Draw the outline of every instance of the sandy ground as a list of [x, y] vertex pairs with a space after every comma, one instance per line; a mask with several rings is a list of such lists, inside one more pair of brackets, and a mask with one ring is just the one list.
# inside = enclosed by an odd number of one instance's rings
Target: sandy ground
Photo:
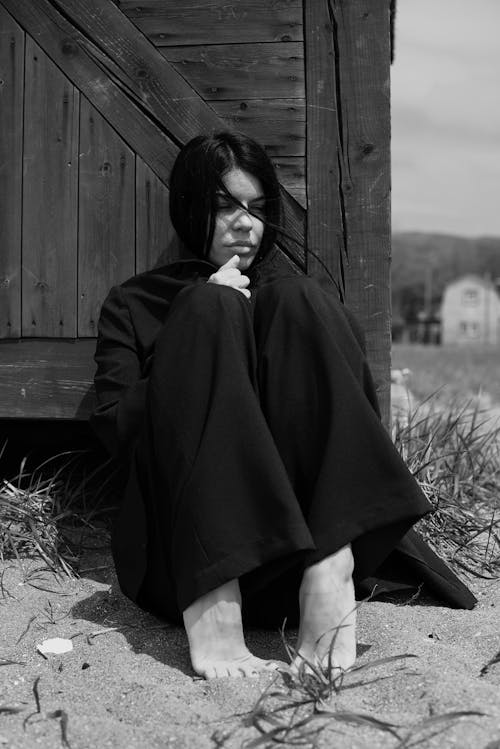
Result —
[[[4, 562], [0, 567], [0, 747], [20, 748], [69, 746], [73, 749], [110, 747], [118, 749], [240, 747], [258, 736], [256, 729], [245, 725], [245, 718], [272, 677], [264, 675], [256, 679], [202, 681], [192, 673], [185, 634], [139, 610], [119, 592], [109, 554], [104, 551], [85, 557], [81, 579], [57, 581], [51, 573], [35, 571], [41, 562]], [[433, 605], [367, 602], [359, 608], [359, 664], [398, 654], [413, 654], [418, 657], [383, 665], [352, 674], [331, 704], [332, 709], [353, 711], [409, 727], [430, 716], [458, 710], [475, 710], [485, 713], [484, 717], [463, 718], [432, 739], [431, 729], [414, 735], [408, 746], [423, 738], [422, 747], [500, 748], [500, 662], [492, 664], [500, 650], [500, 581], [481, 581], [472, 585], [480, 602], [474, 611], [457, 611]], [[330, 718], [317, 746], [322, 747], [376, 748], [398, 746], [397, 738], [370, 728], [344, 725]], [[257, 630], [247, 633], [248, 646], [259, 656], [285, 658], [278, 632]], [[73, 650], [67, 654], [42, 657], [35, 646], [52, 637], [72, 638]], [[11, 713], [5, 708], [20, 708]]]

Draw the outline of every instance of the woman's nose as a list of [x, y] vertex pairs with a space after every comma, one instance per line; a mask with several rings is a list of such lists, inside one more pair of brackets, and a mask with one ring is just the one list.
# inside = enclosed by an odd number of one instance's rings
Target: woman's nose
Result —
[[234, 228], [248, 231], [252, 229], [253, 225], [252, 218], [246, 210], [240, 209], [233, 223]]

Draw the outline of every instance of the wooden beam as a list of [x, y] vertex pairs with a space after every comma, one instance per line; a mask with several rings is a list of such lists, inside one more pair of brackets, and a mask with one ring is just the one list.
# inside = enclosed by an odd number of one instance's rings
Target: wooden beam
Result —
[[323, 263], [330, 270], [338, 269], [345, 247], [340, 178], [339, 154], [341, 150], [340, 135], [341, 125], [336, 86], [337, 62], [335, 55], [333, 31], [330, 16], [329, 0], [304, 3], [304, 38], [306, 69], [306, 146], [307, 242], [307, 265], [308, 273], [321, 276], [326, 275]]
[[[375, 379], [385, 421], [389, 421], [390, 375], [390, 299], [389, 276], [390, 240], [390, 108], [389, 90], [390, 44], [389, 0], [320, 0], [305, 4], [304, 29], [308, 75], [306, 83], [308, 176], [308, 246], [316, 250], [331, 272], [342, 261], [345, 278], [345, 296], [348, 306], [356, 313], [366, 333], [369, 359]], [[309, 269], [319, 270], [317, 262], [308, 257]], [[315, 149], [322, 137], [323, 147]]]
[[95, 346], [95, 339], [90, 339], [77, 341], [32, 339], [26, 339], [18, 342], [0, 341], [0, 379], [2, 386], [0, 393], [0, 418], [49, 418], [86, 420], [94, 407], [93, 379], [95, 368], [93, 357]]
[[[197, 134], [228, 127], [149, 41], [111, 0], [36, 0], [0, 0], [2, 4], [108, 121], [163, 182], [167, 185], [171, 168], [179, 147]], [[293, 198], [284, 192], [286, 230], [293, 240], [283, 239], [280, 243], [284, 250], [300, 264], [304, 264], [304, 211]]]
[[344, 198], [349, 262], [346, 268], [346, 301], [361, 320], [366, 336], [369, 359], [377, 387], [385, 424], [390, 424], [390, 360], [391, 338], [390, 264], [391, 242], [390, 199], [391, 178], [390, 163], [390, 0], [354, 0], [348, 3], [332, 0], [339, 58], [348, 63], [341, 66], [339, 79], [345, 125], [341, 187]]

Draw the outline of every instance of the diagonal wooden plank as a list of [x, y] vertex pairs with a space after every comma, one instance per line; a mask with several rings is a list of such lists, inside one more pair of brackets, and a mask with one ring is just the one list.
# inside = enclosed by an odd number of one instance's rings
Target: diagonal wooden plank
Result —
[[[227, 126], [188, 83], [184, 80], [111, 0], [36, 0], [0, 0], [2, 4], [90, 101], [166, 185], [178, 147], [200, 132], [211, 132]], [[304, 211], [290, 195], [284, 191], [286, 237], [280, 243], [285, 252], [302, 266], [304, 259]]]

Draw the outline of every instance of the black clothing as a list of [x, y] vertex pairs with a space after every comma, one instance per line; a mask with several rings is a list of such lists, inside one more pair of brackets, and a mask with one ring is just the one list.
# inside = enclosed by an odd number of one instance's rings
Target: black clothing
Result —
[[91, 422], [104, 443], [129, 474], [113, 541], [113, 552], [122, 591], [143, 606], [174, 620], [198, 597], [232, 579], [239, 577], [245, 615], [257, 621], [261, 610], [282, 618], [297, 597], [302, 570], [351, 542], [355, 563], [355, 580], [360, 584], [380, 568], [391, 582], [425, 581], [452, 605], [471, 607], [476, 600], [455, 576], [409, 528], [431, 508], [399, 456], [379, 418], [376, 395], [365, 356], [360, 328], [332, 290], [324, 289], [309, 277], [280, 275], [252, 285], [250, 302], [236, 289], [205, 283], [215, 267], [206, 261], [187, 260], [144, 273], [112, 289], [102, 308], [96, 357], [98, 368], [95, 380], [98, 405]]

